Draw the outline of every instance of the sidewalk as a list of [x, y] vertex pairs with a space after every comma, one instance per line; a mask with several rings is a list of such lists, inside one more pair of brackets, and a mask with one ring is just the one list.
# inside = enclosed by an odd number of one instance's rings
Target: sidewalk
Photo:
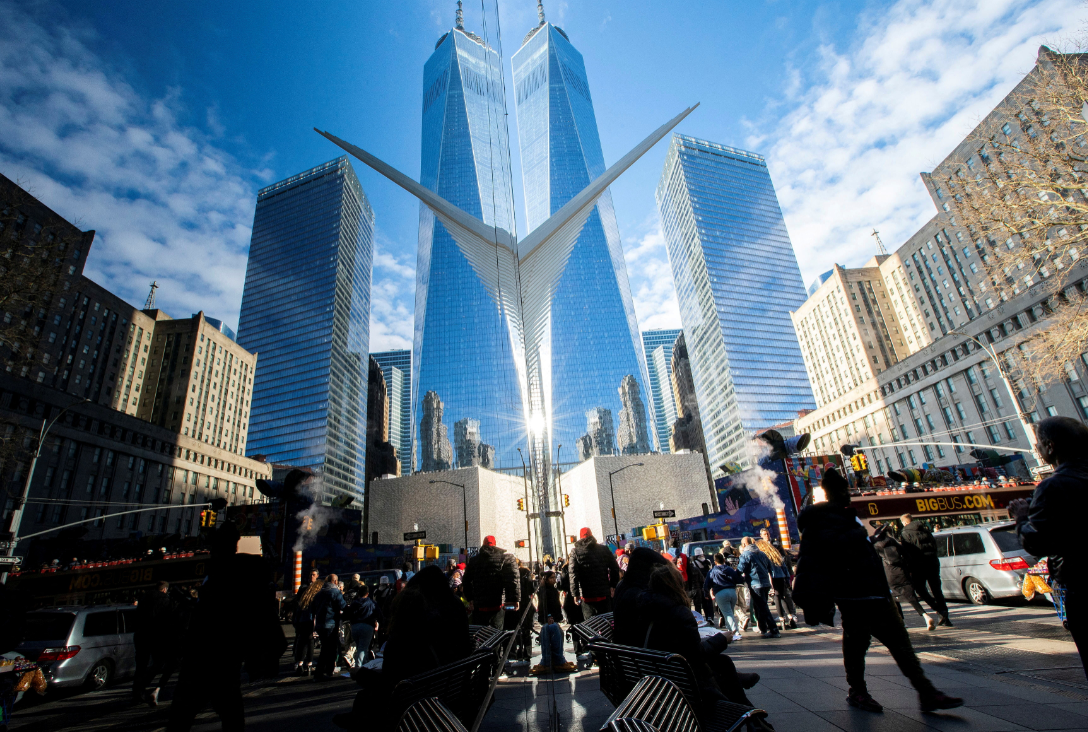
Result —
[[[730, 654], [741, 671], [757, 671], [763, 678], [748, 694], [754, 704], [766, 710], [777, 732], [820, 732], [827, 730], [910, 732], [926, 730], [953, 730], [957, 732], [1002, 732], [1008, 730], [1088, 730], [1088, 688], [1075, 647], [1049, 607], [953, 606], [951, 615], [957, 627], [928, 633], [917, 616], [907, 618], [912, 640], [928, 675], [940, 690], [967, 700], [963, 708], [935, 714], [920, 713], [917, 696], [881, 645], [875, 642], [867, 658], [867, 678], [870, 692], [885, 708], [883, 715], [857, 711], [845, 704], [846, 684], [841, 655], [841, 630], [824, 627], [785, 632], [780, 640], [762, 640], [754, 633], [730, 647]], [[496, 691], [496, 701], [480, 728], [486, 732], [514, 732], [518, 730], [550, 730], [554, 714], [558, 714], [561, 729], [596, 731], [614, 709], [600, 691], [596, 669], [568, 676], [502, 679]], [[574, 656], [568, 643], [568, 661]]]

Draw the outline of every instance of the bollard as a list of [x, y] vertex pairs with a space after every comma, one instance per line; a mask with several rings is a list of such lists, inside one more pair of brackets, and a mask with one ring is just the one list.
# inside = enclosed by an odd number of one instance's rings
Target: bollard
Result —
[[293, 588], [295, 593], [297, 593], [301, 587], [302, 571], [302, 552], [297, 550], [294, 554], [294, 567]]
[[789, 550], [791, 546], [790, 540], [784, 507], [779, 506], [776, 510], [776, 516], [779, 529], [781, 544], [784, 550]]

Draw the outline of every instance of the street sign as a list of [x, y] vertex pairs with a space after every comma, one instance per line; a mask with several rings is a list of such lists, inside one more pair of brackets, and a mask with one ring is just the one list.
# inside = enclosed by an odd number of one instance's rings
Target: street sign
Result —
[[469, 557], [473, 557], [477, 555], [479, 551], [479, 547], [467, 547], [466, 554]]
[[548, 511], [544, 514], [550, 518], [559, 518], [563, 516], [563, 511]]
[[668, 509], [666, 510], [655, 510], [652, 512], [653, 518], [657, 519], [662, 518], [671, 518], [675, 517], [675, 510]]
[[403, 535], [405, 541], [409, 541], [426, 539], [426, 531], [415, 531], [413, 532], [405, 532]]
[[0, 541], [0, 550], [8, 550], [14, 547], [14, 541]]
[[21, 564], [23, 560], [23, 557], [17, 556], [0, 556], [0, 565], [5, 564]]

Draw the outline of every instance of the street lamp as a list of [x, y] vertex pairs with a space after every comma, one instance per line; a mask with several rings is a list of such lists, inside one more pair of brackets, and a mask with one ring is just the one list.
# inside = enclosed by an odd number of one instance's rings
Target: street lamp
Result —
[[517, 450], [523, 466], [523, 476], [524, 496], [527, 530], [527, 545], [529, 553], [529, 564], [532, 565], [532, 533], [531, 526], [529, 494], [528, 490], [527, 471], [523, 453], [519, 446]]
[[444, 480], [437, 480], [433, 479], [428, 482], [432, 484], [442, 483], [457, 487], [461, 487], [463, 491], [464, 528], [464, 547], [467, 558], [469, 545], [468, 542], [468, 530], [467, 507], [467, 489], [465, 485]]
[[563, 534], [562, 544], [564, 548], [564, 554], [566, 554], [567, 531], [565, 521], [565, 506], [562, 498], [561, 479], [560, 457], [561, 443], [557, 447], [556, 472], [556, 478], [558, 487], [560, 515], [562, 524]]
[[37, 461], [44, 443], [45, 438], [58, 419], [67, 411], [73, 407], [92, 401], [85, 398], [64, 407], [52, 420], [44, 419], [35, 453], [31, 461], [21, 496], [16, 503], [12, 512], [9, 525], [10, 542], [3, 556], [13, 556], [19, 539], [18, 535], [25, 504], [27, 500]]
[[950, 330], [949, 334], [960, 335], [973, 341], [984, 350], [994, 364], [1016, 408], [1017, 415], [1026, 436], [1032, 456], [1035, 460], [1038, 467], [1042, 467], [1044, 464], [1039, 455], [1034, 428], [1020, 408], [1020, 404], [1017, 394], [1014, 390], [995, 349], [991, 346], [982, 342], [979, 338], [958, 330]]
[[640, 462], [621, 467], [614, 471], [609, 472], [608, 477], [609, 477], [610, 493], [612, 505], [612, 516], [614, 523], [614, 530], [617, 542], [619, 541], [619, 534], [615, 506], [614, 489], [613, 487], [612, 476], [627, 469], [632, 467], [643, 466], [645, 463]]

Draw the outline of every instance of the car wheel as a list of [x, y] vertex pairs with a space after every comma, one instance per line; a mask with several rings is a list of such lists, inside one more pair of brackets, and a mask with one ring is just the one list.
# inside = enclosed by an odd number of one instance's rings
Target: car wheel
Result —
[[101, 660], [92, 667], [87, 677], [86, 684], [88, 690], [95, 691], [100, 690], [107, 687], [112, 680], [113, 676], [113, 667], [108, 660]]
[[992, 599], [987, 589], [976, 578], [968, 577], [964, 584], [964, 591], [967, 598], [973, 605], [981, 605], [988, 604]]

